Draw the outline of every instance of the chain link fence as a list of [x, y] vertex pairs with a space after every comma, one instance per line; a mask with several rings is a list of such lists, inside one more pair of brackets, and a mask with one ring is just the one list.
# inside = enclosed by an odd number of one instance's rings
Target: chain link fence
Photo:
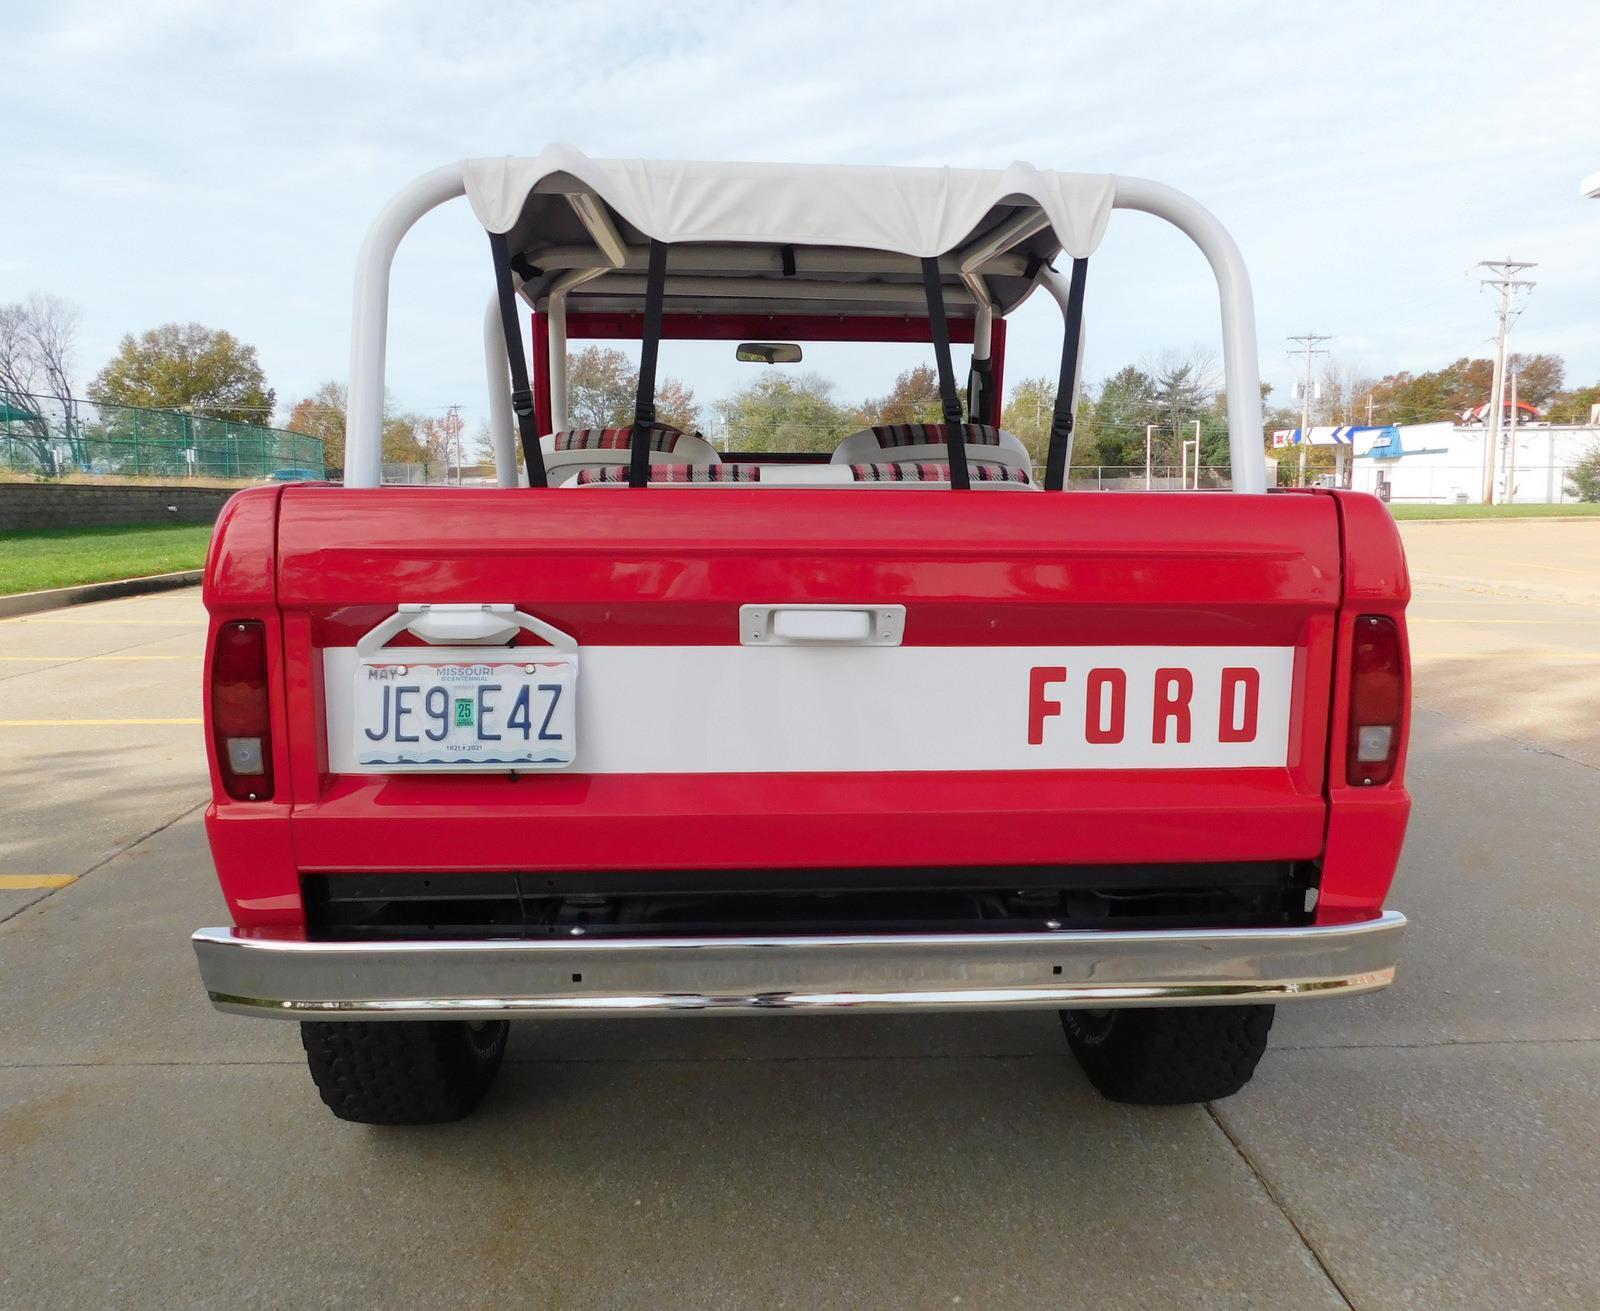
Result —
[[163, 479], [206, 478], [225, 480], [287, 479], [324, 480], [326, 475], [322, 440], [307, 435], [176, 411], [99, 404], [76, 399], [65, 405], [55, 398], [0, 393], [0, 470], [46, 478], [80, 475]]

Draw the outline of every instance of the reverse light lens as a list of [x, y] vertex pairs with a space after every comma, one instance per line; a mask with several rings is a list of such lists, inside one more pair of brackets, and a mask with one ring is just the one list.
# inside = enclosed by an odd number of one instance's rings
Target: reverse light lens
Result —
[[1393, 728], [1387, 724], [1379, 726], [1363, 726], [1358, 729], [1357, 750], [1357, 762], [1372, 763], [1384, 760], [1389, 756], [1393, 739]]
[[1352, 658], [1351, 712], [1346, 780], [1354, 786], [1374, 786], [1388, 782], [1393, 776], [1401, 733], [1405, 699], [1404, 676], [1399, 630], [1392, 617], [1366, 615], [1357, 619]]
[[217, 632], [213, 654], [210, 694], [216, 753], [225, 790], [235, 800], [269, 800], [273, 793], [265, 624], [255, 620], [236, 620], [225, 623]]

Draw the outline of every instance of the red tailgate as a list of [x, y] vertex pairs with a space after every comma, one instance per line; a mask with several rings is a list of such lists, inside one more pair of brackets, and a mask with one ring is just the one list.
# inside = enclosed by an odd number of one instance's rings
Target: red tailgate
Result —
[[[1332, 638], [1340, 588], [1339, 532], [1331, 498], [743, 490], [350, 490], [294, 487], [283, 493], [278, 540], [296, 860], [301, 871], [536, 870], [1140, 862], [1311, 858], [1321, 852]], [[406, 602], [510, 602], [576, 637], [583, 651], [637, 649], [676, 674], [696, 667], [698, 650], [739, 646], [739, 607], [753, 603], [879, 603], [905, 606], [904, 647], [956, 663], [1022, 654], [1092, 648], [1290, 648], [1293, 688], [1284, 763], [1275, 767], [931, 769], [908, 757], [901, 768], [639, 772], [382, 776], [334, 772], [325, 722], [325, 652], [349, 647]], [[988, 714], [987, 732], [1027, 744], [1027, 714], [997, 715], [985, 691], [953, 683], [917, 708], [929, 720]], [[711, 712], [729, 689], [675, 678], [642, 698]], [[626, 696], [639, 736], [659, 732], [632, 687]], [[594, 713], [624, 690], [584, 686]], [[819, 739], [850, 732], [849, 723], [811, 722]], [[882, 697], [901, 695], [887, 678]]]

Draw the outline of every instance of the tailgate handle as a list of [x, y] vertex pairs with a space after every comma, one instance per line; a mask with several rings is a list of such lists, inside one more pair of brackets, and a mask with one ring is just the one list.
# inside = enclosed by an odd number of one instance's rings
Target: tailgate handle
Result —
[[741, 645], [898, 646], [903, 636], [905, 609], [901, 605], [748, 605], [741, 607]]

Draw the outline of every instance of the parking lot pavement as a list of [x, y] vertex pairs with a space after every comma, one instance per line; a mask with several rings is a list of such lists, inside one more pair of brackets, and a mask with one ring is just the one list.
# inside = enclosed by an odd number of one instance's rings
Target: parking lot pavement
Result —
[[197, 588], [180, 592], [126, 599], [0, 621], [0, 796], [6, 797], [4, 826], [0, 826], [0, 917], [82, 875], [195, 806], [202, 800], [205, 776], [200, 723], [199, 676], [205, 620]]
[[[425, 1131], [360, 1129], [325, 1115], [305, 1073], [294, 1026], [223, 1017], [203, 1003], [185, 937], [195, 925], [224, 921], [195, 807], [205, 787], [195, 725], [123, 725], [138, 774], [84, 803], [82, 831], [72, 825], [74, 730], [50, 746], [0, 726], [0, 755], [34, 749], [31, 781], [59, 809], [38, 821], [8, 805], [4, 852], [51, 850], [64, 872], [92, 870], [0, 924], [0, 1148], [16, 1186], [0, 1190], [0, 1306], [591, 1305], [603, 1306], [1592, 1307], [1599, 1304], [1600, 1010], [1593, 991], [1593, 946], [1600, 928], [1591, 817], [1600, 811], [1600, 750], [1591, 721], [1600, 697], [1600, 612], [1579, 600], [1514, 597], [1488, 567], [1463, 583], [1421, 581], [1412, 615], [1417, 707], [1409, 776], [1417, 807], [1392, 902], [1413, 918], [1396, 987], [1360, 1001], [1281, 1007], [1262, 1072], [1242, 1094], [1210, 1107], [1132, 1111], [1092, 1096], [1048, 1014], [524, 1023], [515, 1027], [507, 1070], [477, 1119]], [[23, 681], [44, 719], [106, 716], [108, 675], [150, 699], [146, 718], [192, 718], [201, 622], [192, 594], [131, 615], [94, 607], [78, 645], [54, 648], [43, 629], [0, 624], [0, 655], [146, 651], [190, 657], [171, 679], [91, 660], [0, 682], [0, 719], [20, 719], [7, 689]], [[1592, 535], [1550, 539], [1566, 559], [1600, 541], [1600, 524], [1573, 524]], [[118, 811], [141, 793], [162, 803]], [[108, 752], [102, 782], [122, 777]]]
[[1590, 519], [1510, 519], [1493, 521], [1467, 520], [1408, 521], [1400, 525], [1413, 578], [1427, 586], [1445, 586], [1503, 596], [1545, 598], [1586, 605], [1600, 605], [1600, 525]]

